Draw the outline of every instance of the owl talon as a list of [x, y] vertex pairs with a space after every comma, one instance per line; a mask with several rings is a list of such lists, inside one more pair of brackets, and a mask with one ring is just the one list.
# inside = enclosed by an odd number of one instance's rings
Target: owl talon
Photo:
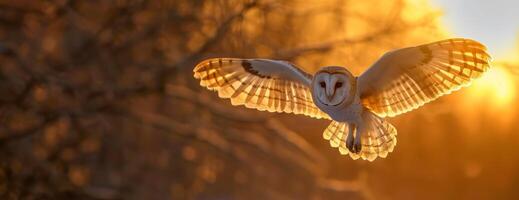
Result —
[[355, 152], [354, 149], [354, 137], [353, 135], [355, 131], [356, 127], [356, 125], [354, 124], [350, 124], [350, 126], [346, 141], [346, 147], [347, 147], [349, 151], [354, 153]]
[[349, 150], [351, 152], [355, 153], [354, 148], [354, 137], [352, 135], [351, 133], [350, 136], [349, 134], [346, 140], [346, 146]]
[[360, 153], [362, 149], [362, 145], [360, 137], [356, 137], [358, 138], [355, 138], [354, 143], [354, 153]]

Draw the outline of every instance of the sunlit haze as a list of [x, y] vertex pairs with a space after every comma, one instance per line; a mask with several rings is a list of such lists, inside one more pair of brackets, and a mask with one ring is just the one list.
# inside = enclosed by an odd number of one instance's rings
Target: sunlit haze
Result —
[[474, 86], [470, 90], [471, 96], [468, 98], [480, 98], [491, 99], [493, 107], [504, 108], [514, 102], [516, 85], [508, 69], [507, 71], [499, 62], [516, 62], [517, 58], [517, 33], [519, 29], [519, 12], [516, 11], [519, 6], [519, 1], [511, 1], [501, 0], [491, 1], [479, 0], [473, 1], [451, 0], [434, 0], [431, 2], [442, 11], [442, 17], [441, 21], [449, 33], [456, 37], [466, 37], [475, 39], [484, 43], [488, 48], [494, 59], [491, 70], [480, 79], [475, 82]]
[[513, 77], [505, 70], [501, 67], [495, 66], [492, 68], [479, 79], [474, 82], [473, 87], [470, 88], [471, 92], [477, 94], [477, 97], [480, 98], [489, 99], [489, 97], [493, 97], [492, 101], [496, 106], [506, 108], [502, 106], [511, 103], [515, 95], [515, 86], [513, 82]]
[[515, 48], [517, 33], [519, 29], [519, 12], [516, 11], [519, 6], [519, 1], [499, 0], [495, 0], [491, 1], [483, 0], [466, 1], [460, 0], [433, 0], [432, 3], [439, 7], [443, 12], [443, 22], [452, 33], [456, 36], [476, 39], [486, 44], [495, 58], [503, 56]]

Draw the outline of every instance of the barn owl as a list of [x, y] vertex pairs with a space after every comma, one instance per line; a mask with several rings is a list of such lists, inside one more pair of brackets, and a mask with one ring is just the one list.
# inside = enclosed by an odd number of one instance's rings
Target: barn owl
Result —
[[397, 131], [385, 118], [399, 115], [417, 108], [443, 95], [448, 94], [470, 84], [472, 80], [479, 77], [489, 69], [490, 56], [486, 51], [486, 47], [479, 42], [469, 39], [455, 38], [391, 51], [386, 53], [359, 76], [355, 76], [344, 67], [336, 66], [321, 67], [313, 76], [290, 62], [265, 59], [216, 58], [204, 60], [194, 67], [194, 77], [200, 80], [200, 85], [210, 90], [217, 91], [219, 97], [229, 99], [232, 105], [242, 105], [262, 111], [302, 114], [310, 117], [331, 120], [330, 125], [324, 130], [323, 137], [343, 155], [348, 155], [352, 158], [372, 161], [379, 157], [385, 158], [395, 148]]

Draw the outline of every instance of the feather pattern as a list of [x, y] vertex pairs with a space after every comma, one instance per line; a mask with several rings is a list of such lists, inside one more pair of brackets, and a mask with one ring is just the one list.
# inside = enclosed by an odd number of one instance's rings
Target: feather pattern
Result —
[[371, 67], [358, 78], [362, 104], [373, 112], [382, 117], [392, 117], [409, 111], [417, 108], [443, 95], [448, 94], [470, 84], [472, 80], [481, 76], [489, 67], [489, 63], [491, 58], [487, 52], [485, 46], [473, 40], [467, 39], [449, 39], [419, 46], [401, 49], [387, 53], [382, 57]]
[[338, 148], [341, 155], [349, 155], [352, 159], [356, 160], [360, 158], [364, 160], [372, 161], [379, 157], [385, 158], [390, 152], [392, 152], [397, 143], [396, 137], [397, 133], [396, 128], [385, 120], [368, 111], [366, 111], [363, 115], [364, 124], [361, 125], [364, 126], [356, 131], [362, 131], [361, 138], [362, 149], [360, 153], [351, 153], [346, 146], [346, 141], [351, 127], [346, 123], [334, 121], [327, 127], [323, 134], [323, 138], [330, 141], [330, 147]]
[[312, 95], [309, 86], [311, 82], [312, 76], [293, 65], [287, 62], [262, 59], [215, 58], [203, 61], [194, 68], [194, 77], [200, 80], [200, 85], [207, 88], [218, 92], [219, 97], [223, 98], [227, 98], [231, 100], [232, 105], [243, 105], [248, 108], [252, 108], [263, 111], [301, 114], [312, 117], [330, 119], [328, 115], [317, 108], [312, 99]]

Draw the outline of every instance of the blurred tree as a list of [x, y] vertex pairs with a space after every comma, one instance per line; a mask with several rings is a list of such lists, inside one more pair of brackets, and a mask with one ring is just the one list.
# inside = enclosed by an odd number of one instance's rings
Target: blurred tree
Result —
[[354, 72], [359, 73], [386, 50], [427, 41], [442, 36], [437, 28], [436, 13], [425, 6], [403, 0], [385, 1], [353, 1], [349, 0], [309, 1], [228, 0], [88, 1], [22, 1], [0, 1], [0, 159], [0, 194], [2, 199], [301, 199], [376, 198], [367, 183], [369, 176], [355, 165], [346, 170], [341, 168], [350, 158], [340, 157], [319, 139], [326, 122], [320, 121], [297, 127], [299, 132], [312, 130], [312, 136], [300, 135], [284, 126], [302, 118], [290, 116], [274, 117], [270, 114], [233, 107], [198, 86], [192, 76], [192, 67], [200, 60], [210, 57], [266, 57], [294, 61], [312, 72], [320, 66], [333, 64], [353, 67]]

